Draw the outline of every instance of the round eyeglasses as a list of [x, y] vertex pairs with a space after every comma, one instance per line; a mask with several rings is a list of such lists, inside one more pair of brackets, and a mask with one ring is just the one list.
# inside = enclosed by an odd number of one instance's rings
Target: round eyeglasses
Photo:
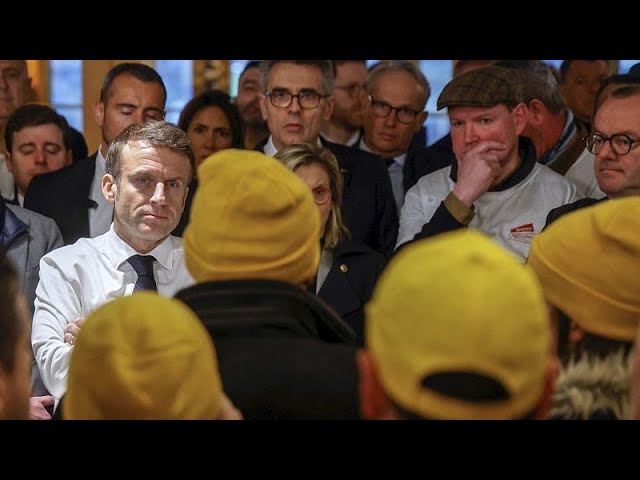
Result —
[[374, 115], [381, 118], [389, 115], [391, 111], [395, 111], [396, 117], [399, 122], [406, 124], [413, 122], [417, 116], [421, 112], [407, 107], [394, 107], [387, 102], [376, 100], [369, 94], [369, 100], [371, 104], [371, 108]]
[[328, 95], [322, 95], [313, 90], [302, 90], [297, 94], [293, 94], [287, 90], [273, 90], [264, 93], [269, 97], [272, 105], [277, 108], [286, 108], [290, 106], [294, 98], [296, 98], [301, 108], [306, 109], [312, 109], [318, 107], [322, 99], [328, 97]]
[[609, 142], [611, 149], [615, 154], [622, 155], [628, 154], [640, 141], [633, 139], [627, 135], [623, 134], [614, 134], [609, 137], [599, 133], [594, 133], [587, 136], [584, 140], [588, 151], [594, 154], [599, 154], [602, 150], [606, 142]]

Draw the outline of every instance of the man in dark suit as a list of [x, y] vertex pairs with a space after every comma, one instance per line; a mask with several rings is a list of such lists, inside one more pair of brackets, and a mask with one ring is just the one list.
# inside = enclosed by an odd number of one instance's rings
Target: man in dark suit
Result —
[[102, 131], [102, 141], [98, 151], [86, 160], [59, 171], [37, 177], [30, 183], [25, 199], [25, 207], [55, 219], [61, 231], [65, 244], [70, 244], [82, 237], [95, 237], [108, 231], [113, 215], [113, 206], [102, 195], [102, 179], [105, 173], [105, 159], [110, 143], [118, 135], [129, 125], [151, 119], [162, 120], [165, 115], [166, 89], [160, 76], [153, 68], [139, 63], [123, 63], [115, 66], [106, 74], [98, 102], [95, 107], [95, 118]]
[[430, 152], [423, 146], [418, 145], [414, 140], [426, 120], [427, 114], [424, 110], [430, 95], [430, 86], [424, 75], [412, 62], [406, 61], [384, 61], [377, 64], [370, 70], [367, 80], [368, 97], [364, 111], [364, 136], [358, 145], [361, 149], [377, 154], [386, 159], [389, 173], [398, 210], [402, 207], [405, 192], [415, 184], [422, 176], [449, 165], [449, 158]]
[[320, 140], [321, 123], [330, 117], [333, 106], [334, 69], [331, 60], [267, 60], [262, 62], [261, 71], [265, 92], [260, 94], [261, 111], [269, 126], [270, 137], [255, 148], [271, 156], [284, 146], [300, 143], [321, 144], [335, 155], [344, 178], [344, 192], [342, 210], [346, 224], [351, 232], [351, 238], [365, 243], [388, 258], [392, 254], [397, 233], [399, 221], [390, 180], [384, 164], [378, 157], [355, 148], [335, 144]]

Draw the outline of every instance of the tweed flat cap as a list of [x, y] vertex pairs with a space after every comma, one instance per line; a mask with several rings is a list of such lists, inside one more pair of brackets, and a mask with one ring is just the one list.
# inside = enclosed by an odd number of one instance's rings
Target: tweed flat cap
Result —
[[515, 105], [523, 101], [523, 93], [522, 80], [519, 72], [513, 69], [491, 65], [476, 69], [454, 78], [446, 85], [437, 100], [437, 111], [446, 107], [461, 106], [492, 107], [499, 104]]

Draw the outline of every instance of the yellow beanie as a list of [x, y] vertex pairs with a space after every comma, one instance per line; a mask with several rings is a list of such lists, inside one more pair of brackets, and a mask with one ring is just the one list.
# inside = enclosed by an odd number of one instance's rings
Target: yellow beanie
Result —
[[113, 301], [101, 307], [88, 317], [79, 334], [71, 356], [68, 377], [68, 387], [63, 404], [63, 417], [67, 419], [218, 419], [221, 410], [223, 393], [214, 346], [207, 331], [192, 311], [179, 301], [148, 292], [140, 292]]
[[189, 223], [183, 236], [186, 265], [197, 282], [242, 279], [272, 279], [297, 284], [310, 280], [316, 274], [320, 253], [319, 239], [320, 221], [318, 209], [306, 184], [277, 160], [258, 152], [233, 149], [227, 149], [208, 157], [198, 168], [199, 185], [193, 201]]
[[633, 341], [640, 321], [640, 220], [640, 197], [633, 197], [605, 201], [563, 216], [535, 237], [532, 243], [528, 259], [528, 263], [538, 275], [547, 300], [567, 315], [587, 332], [616, 340]]
[[[535, 408], [542, 395], [546, 363], [551, 350], [550, 322], [541, 289], [532, 271], [511, 254], [477, 231], [465, 229], [447, 233], [409, 245], [393, 258], [376, 285], [372, 299], [366, 306], [366, 333], [367, 347], [375, 360], [381, 383], [390, 397], [404, 409], [427, 418], [438, 419], [514, 419], [523, 416]], [[478, 374], [498, 382], [507, 392], [508, 398], [499, 400], [473, 401], [450, 397], [427, 386], [429, 380], [437, 376], [457, 373]]]

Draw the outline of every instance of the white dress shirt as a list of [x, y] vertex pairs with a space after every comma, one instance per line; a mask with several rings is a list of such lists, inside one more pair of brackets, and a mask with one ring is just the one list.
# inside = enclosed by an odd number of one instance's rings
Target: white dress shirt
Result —
[[[40, 369], [45, 386], [54, 397], [59, 398], [66, 392], [68, 367], [72, 346], [64, 342], [65, 326], [80, 317], [87, 317], [98, 307], [112, 300], [132, 293], [138, 276], [127, 261], [129, 257], [139, 253], [117, 236], [112, 224], [108, 232], [95, 238], [82, 238], [72, 245], [62, 247], [43, 256], [40, 262], [40, 280], [37, 287], [31, 340], [36, 361]], [[182, 238], [169, 236], [147, 254], [155, 257], [154, 272], [159, 294], [170, 298], [179, 290], [195, 283], [185, 265]]]

